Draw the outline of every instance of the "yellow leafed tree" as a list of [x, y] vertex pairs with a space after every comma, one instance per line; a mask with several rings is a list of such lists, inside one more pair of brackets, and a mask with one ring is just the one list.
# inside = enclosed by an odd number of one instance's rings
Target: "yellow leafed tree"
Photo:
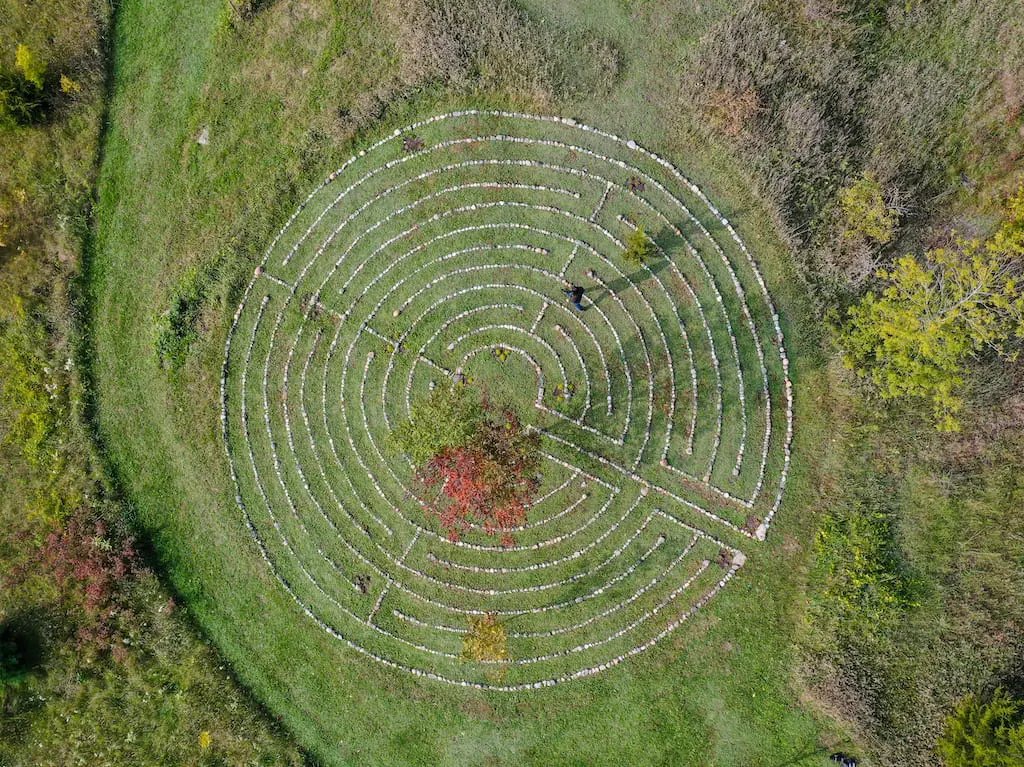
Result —
[[838, 338], [845, 364], [860, 376], [870, 381], [884, 398], [920, 398], [930, 401], [939, 430], [958, 431], [969, 359], [987, 350], [1008, 359], [1015, 358], [1024, 335], [1024, 297], [1017, 282], [1024, 265], [1024, 187], [1007, 202], [1005, 217], [993, 236], [986, 240], [959, 240], [953, 247], [930, 250], [923, 261], [909, 254], [898, 260], [892, 269], [878, 272], [888, 283], [879, 296], [871, 291], [849, 310]]

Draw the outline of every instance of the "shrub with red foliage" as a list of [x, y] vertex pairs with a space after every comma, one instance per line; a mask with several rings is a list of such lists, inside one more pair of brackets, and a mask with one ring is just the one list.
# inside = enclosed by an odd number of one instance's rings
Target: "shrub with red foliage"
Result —
[[66, 604], [77, 610], [77, 633], [80, 649], [98, 651], [122, 649], [116, 643], [119, 622], [130, 612], [122, 583], [140, 572], [142, 567], [133, 539], [112, 535], [106, 523], [83, 510], [74, 514], [61, 529], [49, 534], [40, 551], [40, 561], [53, 577]]
[[468, 524], [480, 524], [489, 534], [501, 534], [503, 545], [512, 545], [514, 540], [510, 530], [525, 523], [527, 509], [539, 488], [539, 434], [525, 429], [516, 412], [509, 407], [498, 409], [485, 400], [483, 404], [484, 414], [468, 444], [445, 448], [425, 464], [418, 473], [424, 486], [438, 490], [430, 502], [430, 508], [439, 518], [442, 526], [452, 540], [457, 540]]

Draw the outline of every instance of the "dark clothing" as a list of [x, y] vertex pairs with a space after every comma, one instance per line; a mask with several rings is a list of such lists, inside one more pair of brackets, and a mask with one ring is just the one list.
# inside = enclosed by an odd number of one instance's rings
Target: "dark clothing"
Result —
[[857, 767], [858, 763], [857, 759], [840, 752], [831, 754], [830, 759], [831, 761], [836, 762], [842, 767]]
[[574, 286], [570, 289], [564, 289], [563, 291], [569, 298], [577, 310], [581, 312], [585, 310], [581, 302], [585, 290], [579, 286]]

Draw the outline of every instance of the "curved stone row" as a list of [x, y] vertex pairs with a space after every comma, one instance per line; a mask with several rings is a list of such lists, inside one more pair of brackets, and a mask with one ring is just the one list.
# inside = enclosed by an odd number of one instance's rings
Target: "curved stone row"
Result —
[[[737, 544], [763, 539], [781, 502], [790, 465], [792, 393], [781, 325], [757, 265], [732, 227], [696, 186], [666, 161], [632, 142], [564, 118], [470, 110], [431, 117], [388, 135], [348, 161], [306, 198], [271, 243], [232, 320], [221, 379], [225, 444], [245, 524], [277, 581], [314, 625], [367, 657], [414, 675], [463, 686], [511, 691], [549, 686], [604, 671], [653, 646], [717, 594], [746, 560]], [[542, 435], [542, 490], [508, 546], [472, 524], [457, 541], [438, 528], [409, 461], [393, 444], [389, 432], [430, 389], [476, 379], [519, 400], [526, 421]], [[508, 627], [511, 657], [500, 681], [488, 674], [494, 665], [461, 662], [460, 645], [470, 615], [498, 614]], [[625, 236], [642, 224], [658, 256], [634, 270], [621, 260]], [[584, 313], [574, 310], [560, 293], [563, 276], [587, 287]], [[422, 149], [407, 152], [410, 135]]]

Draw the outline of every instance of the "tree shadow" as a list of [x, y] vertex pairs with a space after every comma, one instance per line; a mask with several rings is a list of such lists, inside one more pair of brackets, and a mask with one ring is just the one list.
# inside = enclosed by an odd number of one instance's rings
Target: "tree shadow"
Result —
[[622, 265], [626, 268], [632, 268], [632, 272], [605, 282], [605, 287], [588, 288], [588, 292], [593, 303], [598, 304], [614, 295], [625, 291], [631, 287], [638, 286], [650, 279], [659, 275], [671, 262], [664, 252], [659, 250], [658, 254], [653, 258], [647, 261], [643, 267], [633, 267], [629, 265]]
[[46, 654], [47, 623], [50, 617], [40, 607], [16, 612], [0, 622], [0, 739], [8, 743], [19, 743], [28, 732], [28, 728], [20, 725], [45, 705], [45, 698], [35, 693], [34, 686], [28, 683], [31, 675], [43, 666]]

